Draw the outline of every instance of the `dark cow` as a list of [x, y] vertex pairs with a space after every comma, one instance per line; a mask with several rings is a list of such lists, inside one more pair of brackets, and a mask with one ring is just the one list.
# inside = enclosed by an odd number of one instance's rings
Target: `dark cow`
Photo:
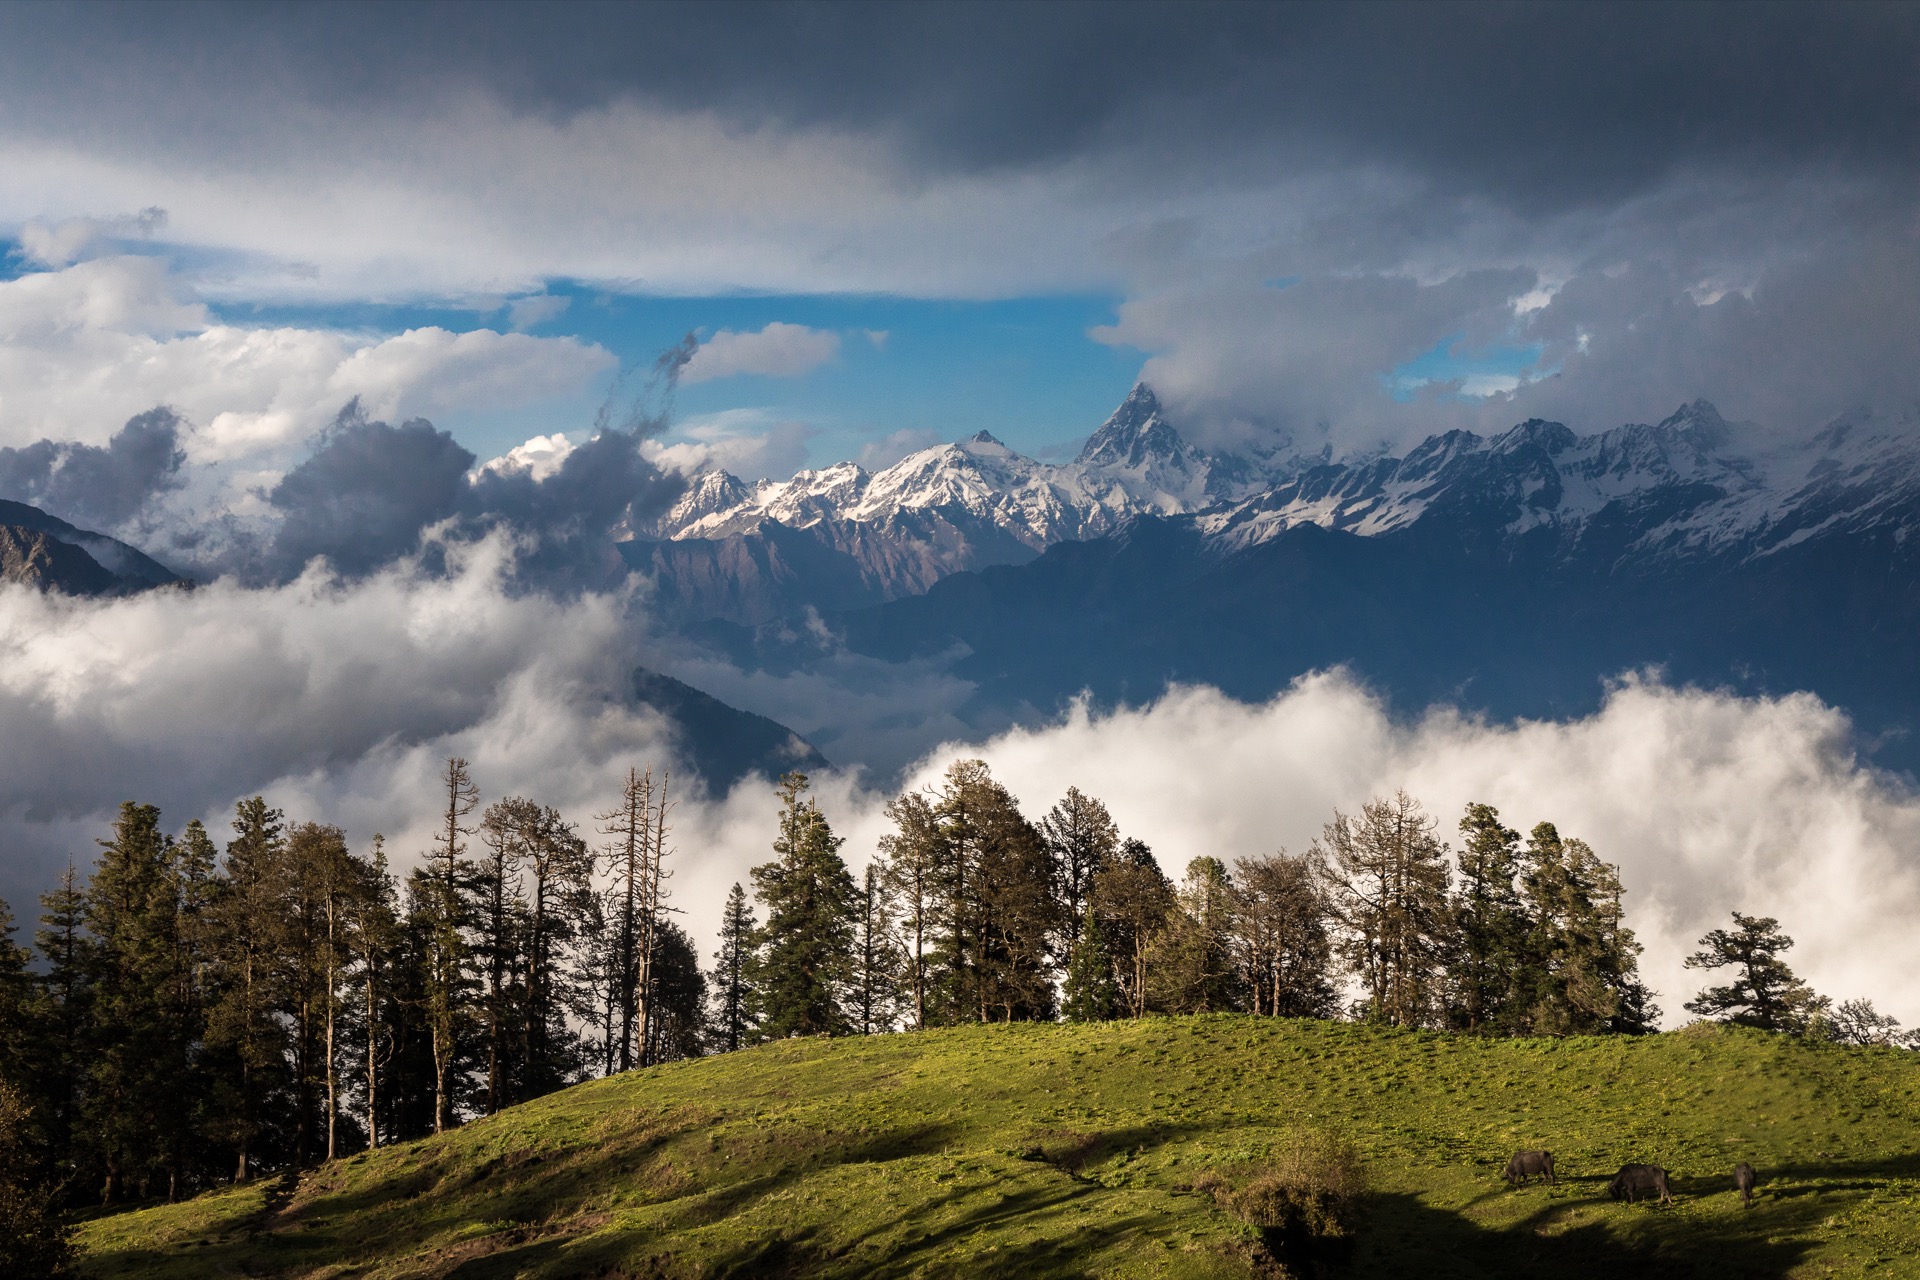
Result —
[[1750, 1207], [1753, 1196], [1753, 1191], [1756, 1181], [1755, 1171], [1750, 1164], [1743, 1162], [1737, 1165], [1733, 1173], [1735, 1190], [1741, 1195], [1743, 1207]]
[[1504, 1171], [1504, 1176], [1511, 1186], [1516, 1187], [1525, 1183], [1530, 1176], [1542, 1176], [1551, 1184], [1555, 1183], [1553, 1155], [1545, 1150], [1517, 1151], [1509, 1161]]
[[1659, 1166], [1635, 1163], [1624, 1165], [1608, 1185], [1608, 1194], [1616, 1200], [1625, 1197], [1631, 1204], [1642, 1194], [1653, 1195], [1657, 1193], [1660, 1202], [1670, 1204], [1672, 1199], [1666, 1171]]

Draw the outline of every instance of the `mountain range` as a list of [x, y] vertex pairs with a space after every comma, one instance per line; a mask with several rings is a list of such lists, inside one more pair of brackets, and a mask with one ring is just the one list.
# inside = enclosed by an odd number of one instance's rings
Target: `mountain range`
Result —
[[[1914, 662], [1920, 626], [1920, 422], [1855, 410], [1800, 438], [1773, 438], [1696, 400], [1663, 420], [1586, 435], [1536, 419], [1489, 437], [1453, 430], [1398, 455], [1226, 457], [1192, 446], [1142, 385], [1069, 463], [1053, 467], [1020, 456], [986, 435], [920, 453], [872, 476], [849, 464], [750, 486], [720, 472], [697, 477], [680, 504], [626, 554], [654, 574], [660, 598], [693, 633], [746, 667], [803, 670], [831, 646], [881, 660], [935, 662], [975, 687], [968, 711], [981, 725], [1049, 713], [1078, 693], [1127, 703], [1154, 697], [1171, 681], [1208, 682], [1242, 698], [1268, 697], [1308, 670], [1347, 665], [1408, 711], [1441, 700], [1502, 717], [1582, 714], [1597, 705], [1610, 678], [1653, 667], [1671, 679], [1765, 694], [1810, 690], [1850, 711], [1894, 768], [1920, 765], [1920, 663]], [[809, 609], [820, 625], [791, 625]]]

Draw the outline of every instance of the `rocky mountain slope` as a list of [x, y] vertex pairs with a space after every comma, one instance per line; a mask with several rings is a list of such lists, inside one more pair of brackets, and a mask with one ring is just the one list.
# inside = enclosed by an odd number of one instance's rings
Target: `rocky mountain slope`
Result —
[[126, 594], [152, 587], [177, 584], [186, 581], [134, 547], [110, 537], [78, 528], [25, 503], [0, 500], [0, 582], [15, 582], [68, 594], [89, 596]]

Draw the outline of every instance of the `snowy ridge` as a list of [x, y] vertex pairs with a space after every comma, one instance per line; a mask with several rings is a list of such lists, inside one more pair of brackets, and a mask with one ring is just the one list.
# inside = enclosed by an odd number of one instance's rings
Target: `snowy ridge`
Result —
[[1195, 521], [1219, 550], [1231, 551], [1259, 544], [1306, 522], [1367, 536], [1403, 529], [1431, 515], [1483, 532], [1522, 537], [1536, 530], [1576, 543], [1600, 523], [1631, 534], [1621, 552], [1644, 555], [1767, 554], [1820, 532], [1883, 526], [1903, 542], [1920, 520], [1920, 456], [1912, 417], [1886, 424], [1864, 410], [1841, 417], [1805, 441], [1756, 441], [1754, 428], [1727, 423], [1706, 401], [1694, 401], [1657, 425], [1633, 424], [1582, 438], [1561, 424], [1532, 420], [1491, 438], [1460, 431], [1430, 438], [1401, 458], [1384, 457], [1356, 465], [1320, 465], [1262, 495], [1201, 513]]
[[1589, 436], [1537, 418], [1490, 437], [1459, 430], [1431, 437], [1400, 457], [1383, 454], [1335, 461], [1283, 452], [1258, 459], [1212, 454], [1185, 441], [1146, 386], [1137, 386], [1071, 463], [1052, 465], [1024, 457], [984, 431], [959, 442], [920, 451], [875, 474], [849, 462], [751, 484], [720, 470], [693, 475], [677, 503], [625, 548], [629, 562], [655, 575], [693, 615], [761, 621], [808, 602], [830, 598], [845, 606], [921, 593], [952, 572], [1026, 562], [1056, 543], [1102, 538], [1145, 516], [1190, 521], [1217, 555], [1245, 551], [1306, 523], [1363, 536], [1391, 535], [1414, 528], [1446, 538], [1545, 548], [1559, 558], [1611, 564], [1730, 556], [1743, 561], [1830, 534], [1887, 533], [1901, 546], [1920, 522], [1920, 421], [1855, 411], [1796, 441], [1770, 437], [1749, 424], [1730, 424], [1706, 401], [1694, 401], [1656, 425], [1631, 424]]
[[1188, 444], [1168, 422], [1151, 389], [1139, 384], [1071, 464], [1048, 465], [1015, 452], [985, 430], [961, 442], [926, 449], [872, 475], [852, 462], [801, 472], [789, 480], [748, 484], [722, 471], [694, 476], [686, 493], [649, 531], [654, 538], [716, 539], [748, 533], [768, 519], [798, 529], [833, 521], [882, 526], [907, 513], [932, 514], [953, 525], [987, 524], [1036, 553], [1055, 542], [1104, 537], [1137, 515], [1190, 513], [1261, 488], [1257, 483], [1226, 484], [1226, 471], [1210, 455]]

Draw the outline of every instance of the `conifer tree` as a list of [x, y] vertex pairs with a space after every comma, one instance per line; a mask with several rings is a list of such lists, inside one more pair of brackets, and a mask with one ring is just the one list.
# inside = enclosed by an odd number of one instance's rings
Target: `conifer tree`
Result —
[[1441, 1015], [1441, 974], [1451, 938], [1448, 893], [1450, 876], [1444, 844], [1434, 835], [1438, 824], [1413, 797], [1402, 790], [1390, 798], [1367, 801], [1357, 819], [1338, 813], [1325, 828], [1315, 852], [1327, 867], [1335, 914], [1343, 927], [1345, 956], [1367, 986], [1367, 1015], [1400, 1026], [1432, 1025]]
[[443, 819], [422, 874], [422, 908], [427, 942], [426, 1001], [434, 1067], [434, 1133], [443, 1132], [453, 1124], [454, 1073], [469, 1012], [469, 960], [465, 932], [467, 914], [463, 885], [469, 869], [463, 857], [467, 847], [464, 837], [474, 832], [463, 822], [479, 805], [479, 793], [464, 757], [449, 757], [442, 780]]
[[913, 1029], [927, 1027], [936, 951], [940, 950], [947, 905], [951, 898], [954, 869], [933, 801], [923, 792], [909, 792], [894, 798], [885, 809], [896, 829], [879, 840], [879, 851], [885, 865], [884, 881], [899, 917], [905, 955], [906, 974], [903, 994], [909, 1004]]
[[1088, 896], [1069, 961], [1063, 987], [1063, 1013], [1068, 1022], [1093, 1022], [1111, 1020], [1119, 1012], [1119, 990], [1114, 979], [1114, 964], [1089, 886]]
[[885, 890], [884, 864], [878, 859], [865, 867], [858, 892], [852, 980], [848, 1001], [849, 1020], [858, 1034], [868, 1035], [893, 1030], [898, 1003], [903, 957], [894, 935], [894, 921]]
[[166, 1015], [177, 963], [178, 893], [173, 874], [172, 842], [160, 831], [158, 810], [151, 805], [122, 803], [112, 839], [101, 841], [101, 859], [86, 891], [86, 918], [95, 969], [91, 1037], [83, 1098], [86, 1131], [102, 1168], [102, 1204], [116, 1203], [127, 1188], [144, 1195], [150, 1175], [165, 1164], [168, 1116], [178, 1114], [188, 1088], [182, 1047], [175, 1042], [179, 1030]]
[[1115, 966], [1115, 976], [1125, 1014], [1138, 1019], [1148, 1012], [1150, 979], [1149, 955], [1174, 903], [1174, 890], [1147, 844], [1131, 837], [1124, 842], [1114, 862], [1094, 876], [1093, 899]]
[[363, 1122], [369, 1149], [380, 1149], [382, 1064], [391, 1058], [393, 1047], [393, 970], [401, 963], [400, 934], [395, 888], [387, 863], [383, 835], [374, 834], [370, 861], [356, 863], [360, 883], [350, 899], [346, 949], [360, 1010], [359, 1027], [363, 1052], [360, 1062], [363, 1100]]
[[1710, 970], [1733, 969], [1733, 980], [1725, 986], [1707, 988], [1684, 1006], [1688, 1011], [1708, 1019], [1769, 1030], [1798, 1033], [1805, 1030], [1811, 1017], [1825, 1009], [1827, 1002], [1794, 974], [1781, 955], [1793, 946], [1793, 940], [1782, 933], [1776, 918], [1751, 916], [1733, 911], [1734, 929], [1711, 929], [1701, 940], [1701, 950], [1686, 959], [1685, 967]]
[[833, 834], [817, 803], [806, 797], [807, 776], [796, 771], [783, 776], [777, 791], [782, 803], [773, 861], [754, 868], [751, 875], [766, 921], [757, 934], [754, 976], [762, 1014], [761, 1033], [768, 1038], [843, 1032], [848, 1028], [843, 999], [851, 968], [856, 890], [839, 851], [843, 841]]
[[469, 879], [474, 956], [485, 975], [481, 1003], [485, 1042], [486, 1074], [485, 1113], [494, 1114], [513, 1100], [511, 1049], [522, 993], [515, 989], [523, 941], [520, 868], [527, 854], [525, 831], [530, 824], [523, 810], [531, 807], [531, 802], [515, 798], [496, 802], [486, 808], [478, 830], [482, 853], [474, 860]]
[[648, 968], [652, 976], [652, 1012], [647, 1023], [650, 1039], [644, 1058], [650, 1063], [677, 1061], [702, 1055], [707, 1038], [705, 1021], [706, 985], [694, 945], [683, 929], [670, 919], [661, 919], [652, 933], [655, 953]]
[[1077, 940], [1095, 875], [1117, 857], [1120, 836], [1104, 804], [1070, 785], [1065, 796], [1044, 817], [1039, 826], [1059, 874], [1060, 916], [1064, 933], [1062, 952], [1069, 955]]
[[41, 964], [35, 1008], [32, 1077], [47, 1113], [37, 1121], [46, 1134], [54, 1181], [66, 1184], [77, 1172], [75, 1145], [84, 1070], [84, 1036], [90, 1021], [91, 991], [90, 952], [85, 935], [85, 900], [73, 865], [67, 865], [57, 888], [43, 895], [35, 945]]
[[1059, 931], [1057, 877], [1046, 843], [1020, 812], [1011, 794], [992, 777], [983, 761], [962, 759], [950, 765], [936, 807], [947, 897], [938, 990], [945, 1015], [954, 1020], [1003, 1021], [1053, 1018], [1056, 994], [1053, 982], [1053, 940]]
[[22, 1082], [29, 1078], [28, 1066], [32, 1044], [32, 981], [29, 969], [30, 953], [14, 941], [16, 928], [11, 908], [4, 900], [0, 900], [0, 1079]]
[[582, 839], [554, 808], [529, 804], [521, 814], [529, 890], [526, 958], [527, 990], [522, 1030], [523, 1099], [553, 1090], [563, 1084], [575, 1058], [563, 1014], [564, 1000], [556, 994], [556, 982], [562, 970], [558, 955], [572, 936], [573, 909], [589, 891], [594, 860]]
[[725, 903], [720, 931], [720, 945], [714, 956], [715, 964], [710, 985], [715, 995], [715, 1009], [712, 1029], [715, 1046], [722, 1052], [731, 1052], [747, 1044], [757, 1025], [756, 994], [750, 981], [757, 925], [743, 888], [737, 881], [731, 888]]
[[1524, 1031], [1527, 1011], [1521, 979], [1533, 925], [1514, 885], [1519, 871], [1519, 833], [1503, 824], [1496, 809], [1482, 803], [1469, 803], [1461, 820], [1460, 885], [1454, 901], [1457, 950], [1452, 967], [1452, 1023], [1466, 1030], [1512, 1035]]
[[208, 1038], [226, 1069], [215, 1084], [209, 1135], [234, 1149], [236, 1183], [250, 1179], [267, 1112], [266, 1101], [277, 1087], [283, 1062], [281, 1025], [274, 1019], [272, 991], [285, 870], [284, 815], [257, 796], [238, 802], [221, 873], [215, 884], [210, 909], [213, 940], [210, 950], [213, 988]]
[[1310, 858], [1289, 856], [1283, 851], [1270, 856], [1236, 859], [1234, 882], [1234, 937], [1251, 1011], [1272, 1016], [1325, 1018], [1337, 1009], [1331, 940], [1328, 930], [1329, 909], [1319, 875]]

